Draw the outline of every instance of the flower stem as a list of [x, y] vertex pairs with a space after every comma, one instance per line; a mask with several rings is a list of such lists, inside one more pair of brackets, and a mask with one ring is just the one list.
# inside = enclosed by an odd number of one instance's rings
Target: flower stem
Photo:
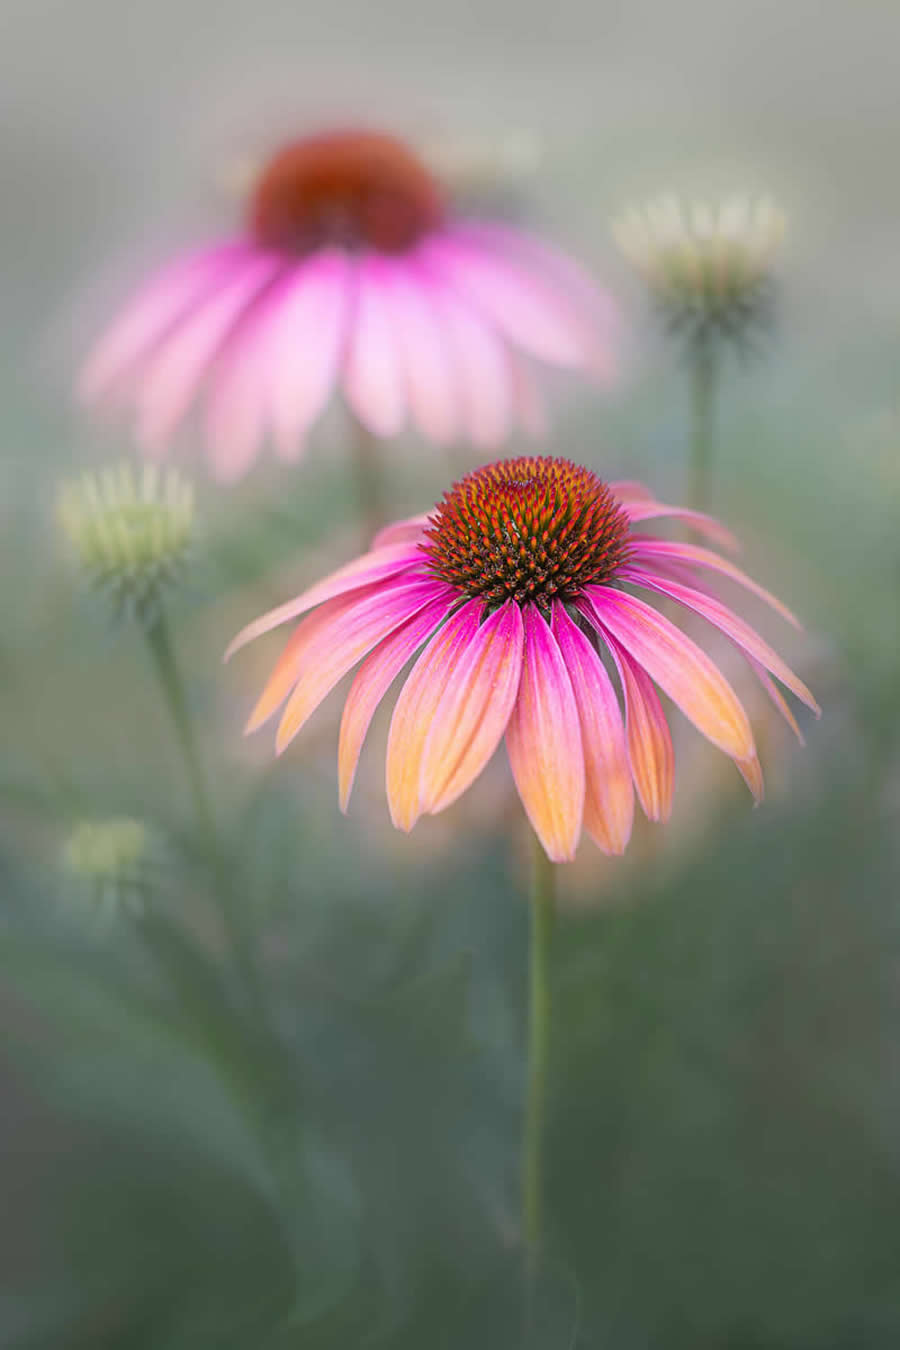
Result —
[[222, 922], [236, 967], [240, 973], [251, 1007], [257, 1012], [262, 1004], [259, 982], [240, 909], [236, 903], [218, 833], [194, 732], [187, 699], [175, 655], [168, 623], [161, 609], [144, 632], [153, 665], [184, 761], [197, 820], [216, 881], [216, 893]]
[[691, 441], [690, 464], [689, 504], [692, 509], [707, 512], [710, 508], [712, 495], [713, 447], [713, 425], [717, 367], [716, 354], [712, 344], [707, 342], [699, 346], [691, 355]]
[[366, 549], [370, 548], [372, 537], [386, 522], [383, 499], [377, 438], [356, 418], [352, 418], [351, 431], [351, 448], [354, 475], [357, 489], [359, 518], [364, 537], [363, 543]]
[[529, 1273], [533, 1274], [537, 1267], [542, 1230], [542, 1151], [550, 1018], [550, 998], [548, 973], [549, 949], [553, 923], [555, 879], [553, 867], [536, 835], [533, 839], [529, 966], [529, 1017], [527, 1085], [522, 1162], [522, 1196], [523, 1228]]

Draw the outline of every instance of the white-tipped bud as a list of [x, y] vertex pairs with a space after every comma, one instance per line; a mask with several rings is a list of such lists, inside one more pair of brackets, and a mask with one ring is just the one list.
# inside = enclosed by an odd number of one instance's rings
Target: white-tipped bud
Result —
[[785, 216], [768, 197], [753, 203], [744, 197], [732, 197], [716, 207], [701, 202], [686, 208], [670, 195], [647, 205], [642, 211], [631, 207], [613, 225], [613, 234], [623, 254], [642, 276], [670, 331], [696, 346], [723, 339], [745, 349], [770, 321], [774, 294], [773, 262], [785, 233]]
[[61, 489], [58, 506], [58, 519], [90, 581], [110, 595], [117, 613], [131, 613], [147, 623], [155, 617], [163, 591], [180, 579], [189, 556], [194, 516], [193, 487], [175, 470], [160, 471], [155, 465], [145, 465], [137, 472], [126, 463], [95, 473], [88, 473]]

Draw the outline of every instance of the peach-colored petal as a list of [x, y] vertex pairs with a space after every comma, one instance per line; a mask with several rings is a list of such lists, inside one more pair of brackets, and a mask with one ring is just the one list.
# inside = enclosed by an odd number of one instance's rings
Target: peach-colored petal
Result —
[[424, 538], [424, 529], [433, 513], [423, 513], [390, 523], [375, 534], [370, 547], [374, 550], [391, 544], [412, 542]]
[[521, 610], [514, 601], [507, 601], [480, 625], [455, 663], [452, 682], [436, 713], [422, 753], [421, 778], [421, 805], [424, 812], [437, 813], [455, 801], [480, 773], [494, 753], [506, 729], [517, 693], [521, 674], [524, 631]]
[[605, 639], [616, 663], [625, 698], [627, 743], [633, 779], [643, 809], [648, 819], [665, 823], [670, 817], [674, 795], [675, 773], [674, 751], [667, 719], [655, 687], [647, 674], [619, 643], [605, 633]]
[[484, 603], [478, 599], [470, 601], [455, 613], [431, 640], [415, 664], [399, 695], [389, 730], [386, 765], [386, 785], [389, 808], [394, 826], [408, 832], [422, 814], [421, 767], [425, 746], [433, 721], [452, 682], [457, 661], [469, 645], [478, 626]]
[[345, 674], [386, 636], [434, 599], [444, 588], [431, 580], [416, 579], [407, 583], [379, 589], [377, 594], [365, 596], [333, 622], [322, 627], [304, 649], [297, 684], [286, 705], [276, 736], [276, 752], [280, 754], [297, 734], [311, 714]]
[[646, 520], [669, 517], [684, 521], [689, 524], [699, 533], [705, 534], [720, 547], [724, 547], [730, 551], [737, 551], [739, 546], [736, 537], [716, 519], [700, 512], [675, 507], [652, 500], [635, 500], [623, 501], [623, 506], [632, 525]]
[[448, 587], [441, 597], [433, 601], [411, 619], [384, 639], [366, 659], [355, 676], [345, 704], [340, 731], [338, 755], [339, 797], [341, 810], [346, 812], [362, 747], [374, 713], [391, 684], [406, 663], [443, 620], [456, 598], [456, 592]]
[[796, 736], [801, 746], [805, 746], [805, 739], [791, 709], [780, 690], [771, 678], [766, 670], [758, 661], [748, 656], [748, 661], [771, 701], [778, 709]]
[[756, 805], [764, 799], [764, 779], [762, 769], [758, 757], [755, 755], [749, 759], [744, 761], [735, 760], [735, 764], [754, 798]]
[[621, 578], [670, 597], [705, 618], [772, 673], [819, 717], [821, 710], [807, 687], [753, 628], [717, 599], [693, 588], [630, 565], [621, 570]]
[[590, 587], [587, 593], [602, 630], [611, 632], [704, 735], [726, 753], [737, 759], [749, 759], [755, 752], [753, 736], [745, 710], [728, 682], [709, 657], [689, 638], [661, 614], [643, 601], [610, 587]]
[[342, 567], [292, 600], [268, 612], [242, 629], [231, 642], [224, 656], [225, 661], [249, 642], [331, 598], [368, 585], [375, 581], [386, 582], [388, 578], [399, 575], [422, 562], [422, 552], [407, 543], [398, 543], [370, 551]]
[[616, 694], [602, 661], [586, 636], [567, 614], [564, 606], [557, 601], [553, 606], [552, 627], [571, 681], [580, 720], [585, 764], [584, 826], [603, 852], [623, 854], [631, 835], [634, 809], [634, 794], [624, 726]]
[[717, 571], [741, 585], [766, 603], [797, 629], [803, 627], [789, 608], [770, 592], [760, 585], [734, 564], [715, 553], [697, 545], [647, 536], [632, 537], [632, 557], [635, 562], [652, 567], [661, 560], [707, 568]]
[[548, 625], [535, 605], [528, 605], [524, 610], [525, 648], [520, 688], [505, 735], [512, 772], [526, 813], [550, 860], [565, 861], [573, 859], [581, 833], [585, 796], [585, 764], [579, 715], [572, 686], [560, 649]]

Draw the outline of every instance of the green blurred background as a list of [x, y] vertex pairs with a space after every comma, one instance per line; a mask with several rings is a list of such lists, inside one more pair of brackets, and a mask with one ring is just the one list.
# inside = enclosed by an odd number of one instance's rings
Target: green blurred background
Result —
[[[113, 632], [85, 594], [53, 526], [59, 478], [130, 453], [128, 435], [97, 431], [73, 408], [69, 387], [83, 342], [122, 283], [177, 241], [203, 238], [237, 212], [222, 185], [273, 136], [347, 113], [435, 139], [533, 137], [542, 154], [512, 204], [585, 259], [623, 302], [627, 340], [624, 381], [607, 397], [556, 380], [552, 448], [613, 476], [643, 476], [669, 500], [684, 495], [685, 369], [654, 331], [638, 289], [609, 242], [609, 216], [646, 195], [771, 190], [790, 215], [778, 328], [759, 362], [728, 366], [719, 410], [716, 510], [744, 538], [746, 567], [803, 615], [809, 632], [788, 642], [777, 620], [763, 624], [815, 690], [825, 711], [804, 752], [759, 708], [769, 800], [754, 812], [730, 765], [679, 726], [676, 810], [666, 830], [639, 829], [626, 860], [609, 861], [587, 843], [564, 877], [553, 955], [554, 1017], [547, 1164], [547, 1251], [528, 1346], [680, 1350], [879, 1350], [900, 1344], [900, 925], [898, 921], [900, 468], [897, 86], [900, 10], [894, 3], [485, 1], [476, 4], [195, 0], [5, 0], [0, 11], [0, 536], [2, 740], [0, 771], [0, 1344], [17, 1350], [515, 1346], [521, 1344], [517, 1182], [524, 1052], [527, 846], [502, 757], [459, 805], [406, 838], [391, 832], [381, 786], [385, 718], [374, 727], [348, 821], [336, 804], [336, 694], [277, 765], [266, 733], [246, 743], [239, 730], [279, 639], [222, 668], [219, 655], [238, 626], [359, 548], [341, 419], [326, 425], [296, 470], [264, 460], [237, 490], [217, 490], [195, 460], [201, 532], [191, 579], [171, 615], [229, 852], [229, 872], [263, 971], [264, 1014], [248, 1013], [225, 970], [223, 941], [177, 752], [137, 631]], [[154, 884], [143, 914], [101, 925], [59, 867], [72, 822], [125, 814], [147, 822], [156, 843]], [[424, 508], [475, 458], [407, 441], [384, 450], [396, 515]]]

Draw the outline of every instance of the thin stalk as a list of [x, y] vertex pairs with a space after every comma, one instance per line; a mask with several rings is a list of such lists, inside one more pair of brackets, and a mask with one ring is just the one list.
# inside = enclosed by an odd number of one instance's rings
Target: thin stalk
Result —
[[712, 499], [713, 454], [713, 430], [717, 367], [716, 354], [712, 343], [706, 342], [691, 353], [690, 363], [691, 377], [691, 438], [689, 480], [689, 504], [692, 509], [705, 512], [709, 511]]
[[537, 1268], [542, 1231], [542, 1156], [551, 1005], [549, 986], [549, 950], [553, 924], [555, 879], [554, 869], [539, 840], [534, 835], [532, 864], [529, 966], [529, 1014], [527, 1084], [522, 1161], [522, 1200], [523, 1228], [529, 1273], [533, 1274]]
[[357, 418], [353, 418], [351, 425], [350, 446], [357, 489], [359, 518], [364, 537], [364, 545], [367, 550], [371, 546], [372, 538], [386, 523], [377, 439]]
[[198, 824], [214, 874], [220, 914], [234, 963], [239, 972], [251, 1005], [255, 1011], [259, 1010], [261, 999], [258, 977], [247, 937], [246, 926], [236, 903], [218, 833], [184, 688], [177, 662], [166, 617], [161, 609], [154, 620], [144, 631], [152, 662], [183, 758]]

